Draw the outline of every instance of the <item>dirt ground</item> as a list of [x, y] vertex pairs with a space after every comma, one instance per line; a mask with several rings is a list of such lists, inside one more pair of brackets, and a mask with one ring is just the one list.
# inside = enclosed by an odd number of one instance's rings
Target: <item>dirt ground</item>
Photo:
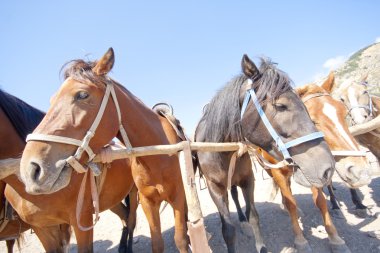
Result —
[[[361, 194], [364, 199], [363, 203], [369, 206], [372, 216], [365, 218], [359, 218], [354, 215], [354, 207], [350, 199], [350, 195], [348, 190], [339, 179], [334, 177], [337, 197], [340, 201], [345, 219], [334, 218], [334, 222], [341, 237], [345, 240], [348, 247], [355, 253], [380, 252], [380, 240], [371, 236], [371, 232], [380, 230], [380, 177], [374, 178], [370, 185], [360, 188]], [[261, 226], [265, 242], [270, 252], [296, 252], [293, 247], [294, 237], [288, 214], [281, 207], [280, 193], [273, 201], [268, 200], [273, 184], [265, 173], [259, 170], [256, 174], [256, 188], [255, 192], [256, 204], [260, 217]], [[292, 189], [299, 207], [303, 212], [301, 220], [305, 236], [309, 242], [314, 252], [330, 252], [327, 235], [322, 226], [322, 220], [319, 212], [313, 203], [310, 190], [293, 182]], [[101, 218], [95, 228], [94, 239], [94, 252], [117, 252], [121, 233], [121, 223], [113, 213], [108, 211], [101, 213]], [[198, 192], [207, 230], [211, 236], [209, 243], [213, 252], [227, 252], [221, 231], [221, 222], [215, 206], [210, 197], [207, 189], [200, 191], [198, 186]], [[238, 253], [256, 252], [254, 245], [254, 238], [247, 225], [239, 223], [235, 207], [231, 199], [230, 208], [237, 230]], [[140, 206], [138, 212], [138, 220], [134, 240], [134, 252], [151, 252], [148, 224]], [[171, 208], [167, 207], [161, 215], [163, 237], [165, 242], [165, 252], [177, 252], [173, 237], [173, 213]], [[20, 249], [14, 252], [44, 252], [42, 246], [34, 234], [29, 231], [25, 233], [25, 240]], [[70, 252], [76, 252], [76, 240], [71, 238]], [[6, 252], [5, 242], [0, 242], [0, 252]], [[242, 197], [239, 198], [244, 206]], [[377, 170], [376, 176], [380, 176]]]

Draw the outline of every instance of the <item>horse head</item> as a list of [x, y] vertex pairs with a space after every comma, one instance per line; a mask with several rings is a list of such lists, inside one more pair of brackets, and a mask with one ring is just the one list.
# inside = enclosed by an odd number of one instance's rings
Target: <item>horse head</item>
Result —
[[330, 74], [328, 78], [321, 87], [314, 84], [310, 84], [299, 87], [296, 90], [304, 103], [312, 120], [318, 129], [324, 133], [324, 137], [335, 157], [337, 173], [348, 186], [352, 188], [360, 187], [369, 183], [371, 179], [370, 174], [370, 167], [365, 156], [365, 152], [359, 150], [359, 145], [355, 139], [350, 133], [345, 120], [347, 114], [347, 110], [344, 104], [340, 101], [334, 99], [329, 93], [334, 82], [334, 75]]
[[[111, 93], [114, 83], [106, 74], [112, 69], [114, 62], [114, 53], [111, 47], [98, 62], [86, 62], [82, 60], [76, 60], [69, 63], [66, 67], [64, 74], [65, 79], [58, 91], [52, 98], [50, 107], [46, 115], [31, 135], [27, 139], [27, 144], [22, 156], [20, 171], [21, 177], [25, 184], [27, 192], [33, 194], [52, 193], [68, 185], [70, 181], [72, 170], [70, 166], [74, 163], [79, 165], [88, 163], [100, 149], [117, 135], [119, 128], [117, 120], [117, 111], [115, 107], [115, 97]], [[108, 99], [111, 95], [113, 99]]]
[[[291, 86], [291, 81], [285, 73], [278, 69], [271, 62], [263, 61], [259, 69], [245, 54], [242, 60], [242, 70], [244, 74], [243, 80], [245, 80], [240, 91], [240, 105], [242, 109], [241, 126], [243, 138], [265, 150], [277, 160], [290, 160], [290, 164], [294, 167], [295, 171], [294, 175], [297, 182], [305, 186], [315, 186], [320, 187], [330, 182], [332, 176], [334, 171], [334, 160], [326, 142], [318, 132], [309, 115], [304, 105]], [[247, 90], [251, 95], [252, 103], [246, 102], [247, 98]], [[270, 126], [264, 121], [269, 121]], [[259, 105], [262, 105], [261, 110]]]
[[352, 80], [345, 81], [337, 91], [337, 93], [340, 99], [345, 105], [348, 108], [347, 115], [350, 125], [361, 124], [373, 119], [374, 114], [373, 113], [374, 108], [372, 102], [371, 95], [368, 89], [368, 85], [366, 81], [366, 76], [360, 82], [356, 82]]

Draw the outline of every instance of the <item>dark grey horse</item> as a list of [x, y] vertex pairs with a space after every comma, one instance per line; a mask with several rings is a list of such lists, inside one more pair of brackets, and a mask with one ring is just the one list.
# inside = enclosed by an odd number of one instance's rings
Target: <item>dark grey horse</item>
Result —
[[[242, 60], [242, 74], [234, 78], [222, 89], [216, 95], [205, 109], [204, 114], [197, 126], [195, 136], [195, 141], [206, 142], [236, 142], [247, 141], [262, 148], [280, 161], [284, 159], [282, 154], [277, 146], [278, 139], [275, 141], [260, 118], [258, 111], [252, 103], [248, 103], [245, 112], [241, 115], [243, 101], [247, 90], [253, 89], [269, 121], [281, 140], [285, 143], [317, 131], [308, 114], [304, 105], [292, 88], [289, 77], [268, 60], [263, 60], [259, 70], [255, 65], [245, 54]], [[267, 252], [260, 230], [258, 215], [254, 205], [254, 199], [253, 195], [254, 183], [250, 160], [247, 154], [237, 159], [234, 173], [230, 183], [228, 177], [229, 165], [233, 152], [216, 153], [206, 152], [197, 152], [200, 172], [205, 176], [210, 194], [218, 209], [222, 223], [222, 232], [229, 252], [235, 252], [235, 229], [230, 216], [228, 204], [227, 184], [240, 186], [246, 202], [246, 217], [252, 227], [256, 242], [257, 252]], [[316, 138], [293, 146], [288, 149], [294, 169], [295, 180], [300, 184], [308, 187], [312, 186], [321, 187], [330, 182], [334, 169], [334, 160], [328, 147], [323, 138]]]

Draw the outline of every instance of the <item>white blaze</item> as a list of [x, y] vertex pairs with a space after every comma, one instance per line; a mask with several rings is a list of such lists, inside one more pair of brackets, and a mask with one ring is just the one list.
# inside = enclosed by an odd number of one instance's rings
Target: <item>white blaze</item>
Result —
[[355, 122], [358, 124], [365, 122], [365, 119], [361, 113], [362, 109], [363, 108], [358, 107], [359, 105], [357, 98], [355, 89], [351, 87], [348, 90], [348, 99], [352, 109], [351, 110], [351, 115]]
[[332, 121], [335, 126], [335, 127], [347, 143], [351, 146], [352, 150], [358, 150], [353, 142], [344, 129], [338, 118], [337, 112], [335, 107], [328, 103], [325, 103], [323, 107], [323, 113]]

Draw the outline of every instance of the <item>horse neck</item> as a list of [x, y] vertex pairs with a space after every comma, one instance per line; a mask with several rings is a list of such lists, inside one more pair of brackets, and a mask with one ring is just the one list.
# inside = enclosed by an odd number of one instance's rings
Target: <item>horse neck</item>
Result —
[[[136, 97], [128, 91], [116, 86], [114, 91], [116, 91], [121, 112], [122, 122], [132, 146], [144, 146], [175, 143], [179, 140], [174, 130], [170, 127], [165, 127], [166, 122], [167, 120], [161, 117], [145, 105]], [[168, 139], [169, 136], [176, 137]]]

